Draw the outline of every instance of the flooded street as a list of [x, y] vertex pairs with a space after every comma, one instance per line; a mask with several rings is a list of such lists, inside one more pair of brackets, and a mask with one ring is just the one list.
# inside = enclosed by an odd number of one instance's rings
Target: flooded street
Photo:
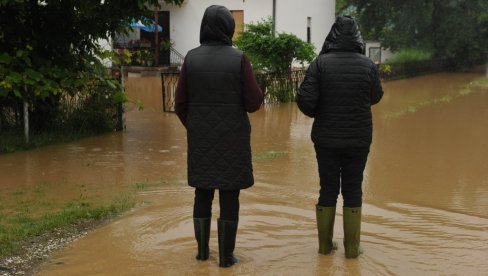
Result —
[[[484, 73], [449, 74], [445, 73], [384, 83], [385, 97], [374, 109], [374, 136], [363, 183], [364, 199], [361, 243], [365, 253], [356, 260], [346, 260], [344, 256], [342, 220], [342, 209], [338, 208], [334, 235], [340, 248], [330, 256], [319, 256], [315, 214], [319, 183], [315, 154], [310, 137], [312, 120], [302, 115], [294, 103], [268, 106], [251, 116], [255, 186], [241, 192], [241, 209], [235, 254], [242, 262], [229, 269], [219, 269], [217, 239], [218, 195], [214, 202], [209, 262], [195, 261], [196, 248], [192, 217], [193, 189], [186, 185], [186, 132], [174, 113], [163, 113], [148, 102], [144, 111], [130, 110], [126, 115], [127, 132], [115, 133], [35, 150], [0, 156], [0, 195], [10, 195], [23, 186], [48, 185], [53, 192], [49, 194], [50, 200], [63, 202], [85, 196], [108, 202], [118, 195], [135, 189], [142, 204], [127, 214], [56, 253], [41, 268], [37, 275], [392, 275], [488, 275], [488, 89], [470, 86], [470, 82], [486, 77]], [[8, 196], [0, 196], [0, 200], [9, 200]]]

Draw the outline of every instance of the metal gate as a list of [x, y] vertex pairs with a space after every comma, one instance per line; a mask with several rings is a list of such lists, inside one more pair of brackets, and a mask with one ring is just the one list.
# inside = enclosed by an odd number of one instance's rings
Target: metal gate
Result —
[[165, 112], [174, 112], [175, 102], [175, 93], [179, 77], [179, 72], [162, 72], [161, 74], [162, 88], [163, 110]]

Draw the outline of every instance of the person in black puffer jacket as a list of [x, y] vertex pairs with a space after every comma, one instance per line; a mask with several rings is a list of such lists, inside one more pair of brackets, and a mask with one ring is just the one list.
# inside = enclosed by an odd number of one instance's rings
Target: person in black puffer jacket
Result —
[[219, 264], [222, 268], [231, 266], [238, 261], [233, 254], [238, 224], [240, 190], [250, 187], [254, 184], [250, 140], [251, 127], [247, 113], [257, 111], [263, 102], [263, 94], [256, 81], [250, 62], [243, 52], [232, 47], [232, 38], [235, 27], [234, 19], [230, 11], [222, 6], [213, 5], [207, 8], [203, 16], [200, 33], [200, 46], [188, 52], [181, 70], [175, 96], [175, 111], [187, 130], [188, 156], [188, 184], [196, 188], [193, 213], [195, 235], [198, 245], [197, 260], [207, 260], [209, 256], [209, 245], [212, 203], [215, 189], [219, 189], [220, 215], [218, 222]]
[[363, 172], [365, 168], [370, 146], [372, 139], [372, 117], [371, 106], [379, 102], [383, 95], [377, 67], [369, 58], [364, 55], [365, 47], [358, 25], [352, 16], [339, 16], [335, 21], [319, 55], [310, 65], [305, 78], [296, 97], [298, 107], [305, 115], [314, 118], [311, 136], [315, 148], [321, 186], [319, 198], [316, 208], [317, 224], [319, 240], [319, 253], [328, 254], [338, 246], [332, 240], [337, 198], [341, 190], [344, 202], [343, 213], [344, 240], [345, 254], [347, 258], [355, 258], [362, 252], [359, 246], [361, 217]]

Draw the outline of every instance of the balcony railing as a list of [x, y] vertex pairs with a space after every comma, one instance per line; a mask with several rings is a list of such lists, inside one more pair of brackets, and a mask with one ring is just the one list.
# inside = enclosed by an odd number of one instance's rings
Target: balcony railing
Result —
[[[155, 49], [149, 45], [130, 45], [118, 44], [113, 48], [116, 50], [128, 50], [131, 54], [131, 62], [125, 65], [134, 66], [147, 66], [151, 67], [156, 65], [155, 60]], [[159, 58], [158, 66], [166, 66], [179, 68], [182, 64], [184, 60], [184, 56], [171, 46], [169, 49], [163, 49], [158, 52]]]

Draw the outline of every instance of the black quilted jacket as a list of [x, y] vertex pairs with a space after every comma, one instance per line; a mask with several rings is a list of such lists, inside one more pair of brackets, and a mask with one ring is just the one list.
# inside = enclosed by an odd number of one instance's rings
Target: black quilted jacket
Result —
[[202, 23], [201, 40], [202, 46], [192, 50], [187, 55], [185, 61], [188, 92], [188, 113], [186, 121], [188, 145], [188, 181], [190, 186], [201, 188], [231, 190], [242, 189], [252, 186], [254, 182], [252, 171], [250, 136], [251, 129], [242, 94], [241, 69], [242, 52], [232, 47], [230, 39], [234, 28], [231, 14], [227, 10], [210, 7], [206, 12]]
[[371, 105], [378, 103], [382, 97], [383, 93], [376, 65], [368, 58], [362, 54], [364, 50], [364, 44], [356, 24], [346, 16], [337, 19], [325, 42], [321, 53], [310, 65], [304, 81], [301, 85], [296, 100], [299, 108], [306, 115], [314, 118], [312, 130], [312, 139], [314, 144], [322, 147], [339, 148], [369, 147], [372, 141], [372, 120]]

